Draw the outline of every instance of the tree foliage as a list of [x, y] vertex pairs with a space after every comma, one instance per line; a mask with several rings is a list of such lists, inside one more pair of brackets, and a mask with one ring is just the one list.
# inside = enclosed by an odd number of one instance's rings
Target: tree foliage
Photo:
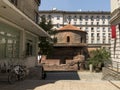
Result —
[[110, 52], [109, 52], [104, 49], [99, 49], [89, 52], [91, 53], [91, 57], [89, 59], [89, 63], [93, 65], [95, 67], [99, 66], [100, 64], [104, 64], [104, 62], [110, 59]]
[[[49, 55], [51, 53], [52, 47], [51, 39], [46, 37], [41, 37], [39, 39], [40, 41], [39, 45], [41, 53], [41, 54], [45, 55]], [[48, 33], [51, 35], [51, 33], [54, 31], [52, 30], [53, 26], [51, 20], [46, 20], [46, 19], [43, 15], [41, 18], [41, 21], [39, 25], [41, 27]]]

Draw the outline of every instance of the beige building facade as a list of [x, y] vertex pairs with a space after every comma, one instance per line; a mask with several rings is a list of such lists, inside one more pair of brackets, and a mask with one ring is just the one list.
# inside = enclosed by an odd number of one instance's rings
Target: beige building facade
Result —
[[[114, 25], [116, 29], [116, 38], [112, 38], [111, 41], [111, 57], [114, 62], [120, 62], [120, 12], [119, 14], [120, 10], [120, 0], [111, 0], [111, 17], [110, 21], [111, 25]], [[115, 66], [117, 67], [117, 63]]]
[[12, 59], [17, 60], [17, 59], [22, 61], [23, 59], [24, 64], [28, 66], [26, 67], [30, 67], [35, 66], [38, 49], [38, 45], [39, 39], [40, 36], [49, 37], [49, 36], [42, 28], [38, 26], [38, 7], [40, 3], [40, 0], [0, 0], [0, 62], [6, 62]]
[[110, 18], [110, 12], [100, 11], [60, 11], [56, 9], [52, 10], [46, 11], [39, 11], [39, 15], [41, 16], [45, 16], [47, 20], [51, 19], [52, 23], [53, 23], [54, 27], [53, 29], [57, 29], [57, 30], [65, 25], [69, 24], [69, 23], [87, 32], [87, 36], [86, 41], [91, 51], [91, 49], [100, 48], [105, 48], [109, 50], [110, 48], [111, 31], [109, 22]]

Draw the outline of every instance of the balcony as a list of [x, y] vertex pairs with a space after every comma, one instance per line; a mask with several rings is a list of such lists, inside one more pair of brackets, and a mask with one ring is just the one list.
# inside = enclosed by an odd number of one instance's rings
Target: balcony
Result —
[[35, 34], [39, 36], [50, 37], [46, 32], [33, 21], [26, 15], [12, 4], [9, 0], [0, 0], [0, 20], [4, 22], [8, 21], [11, 22], [21, 28], [25, 30]]

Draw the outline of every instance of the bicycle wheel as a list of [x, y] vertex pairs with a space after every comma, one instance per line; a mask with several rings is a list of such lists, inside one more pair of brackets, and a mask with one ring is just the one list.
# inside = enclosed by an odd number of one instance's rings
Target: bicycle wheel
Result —
[[9, 73], [8, 77], [8, 81], [10, 84], [14, 84], [17, 80], [17, 76], [14, 72], [10, 72], [12, 73]]

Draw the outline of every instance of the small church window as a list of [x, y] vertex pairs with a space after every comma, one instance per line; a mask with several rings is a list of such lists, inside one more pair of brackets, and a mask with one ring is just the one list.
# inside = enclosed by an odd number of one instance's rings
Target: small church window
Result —
[[70, 40], [70, 37], [68, 35], [67, 37], [67, 41], [69, 44]]

